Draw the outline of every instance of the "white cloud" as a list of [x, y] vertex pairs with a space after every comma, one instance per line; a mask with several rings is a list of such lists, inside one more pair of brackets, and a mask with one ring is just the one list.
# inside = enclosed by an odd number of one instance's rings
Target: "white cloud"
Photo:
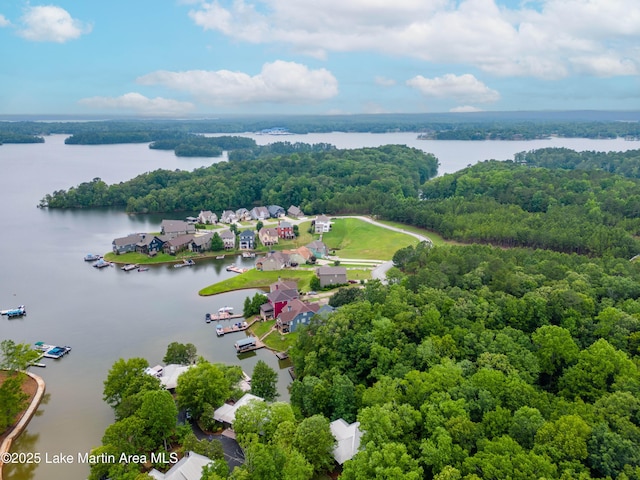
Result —
[[378, 85], [386, 87], [392, 86], [396, 85], [396, 81], [393, 79], [388, 78], [381, 76], [376, 76], [375, 79], [375, 83]]
[[94, 97], [82, 99], [78, 103], [96, 109], [114, 109], [134, 112], [147, 115], [178, 115], [186, 113], [194, 109], [194, 105], [188, 102], [184, 102], [158, 97], [152, 99], [135, 92], [131, 92], [118, 97]]
[[11, 23], [4, 15], [0, 14], [0, 28], [9, 26]]
[[430, 78], [426, 78], [420, 75], [407, 80], [407, 85], [417, 89], [425, 96], [439, 98], [449, 98], [454, 99], [459, 102], [482, 103], [496, 102], [500, 97], [498, 92], [489, 88], [474, 76], [470, 74], [464, 74], [459, 76], [452, 74], [447, 74], [440, 77]]
[[35, 41], [63, 43], [67, 41], [79, 38], [82, 35], [91, 32], [92, 26], [84, 23], [71, 17], [67, 11], [60, 7], [50, 5], [48, 6], [40, 6], [28, 7], [22, 18], [24, 26], [19, 32], [21, 36], [29, 40]]
[[[533, 4], [523, 1], [518, 9], [499, 6], [496, 0], [344, 0], [212, 0], [202, 2], [190, 11], [190, 16], [196, 24], [207, 30], [214, 30], [239, 40], [255, 43], [274, 43], [291, 45], [294, 50], [321, 58], [333, 51], [372, 51], [397, 56], [409, 56], [432, 62], [472, 65], [489, 73], [502, 76], [530, 76], [553, 79], [577, 73], [589, 73], [588, 63], [599, 73], [598, 64], [607, 63], [614, 66], [613, 75], [639, 74], [640, 56], [635, 46], [640, 42], [640, 3], [636, 0], [542, 0]], [[575, 58], [592, 59], [575, 62]]]
[[307, 66], [293, 62], [277, 61], [264, 64], [260, 73], [253, 76], [243, 72], [234, 72], [227, 70], [211, 71], [195, 70], [182, 72], [156, 71], [138, 78], [138, 83], [145, 85], [162, 85], [169, 88], [190, 93], [204, 102], [213, 105], [248, 103], [271, 103], [292, 104], [311, 103], [331, 98], [338, 94], [338, 83], [334, 76], [326, 69], [310, 70]]

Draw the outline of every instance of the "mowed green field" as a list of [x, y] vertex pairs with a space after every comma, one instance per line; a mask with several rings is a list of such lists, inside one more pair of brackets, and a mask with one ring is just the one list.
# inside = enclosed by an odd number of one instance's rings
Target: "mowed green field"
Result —
[[338, 257], [345, 258], [377, 260], [390, 260], [396, 251], [407, 246], [417, 244], [418, 240], [412, 236], [386, 229], [355, 218], [338, 218], [332, 219], [332, 228], [331, 232], [323, 234], [323, 241], [331, 251], [335, 248], [335, 253]]

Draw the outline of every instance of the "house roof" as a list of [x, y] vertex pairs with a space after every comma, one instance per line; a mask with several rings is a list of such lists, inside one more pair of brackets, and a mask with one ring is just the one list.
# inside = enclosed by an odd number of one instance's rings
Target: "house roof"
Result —
[[141, 233], [137, 233], [135, 234], [131, 234], [125, 237], [120, 237], [113, 240], [113, 244], [116, 246], [122, 246], [136, 244], [143, 238], [145, 234]]
[[235, 415], [238, 408], [248, 404], [252, 401], [264, 401], [264, 399], [249, 393], [244, 394], [234, 405], [226, 404], [223, 405], [214, 411], [214, 420], [232, 425], [235, 419]]
[[325, 252], [329, 251], [329, 248], [320, 240], [315, 240], [312, 242], [307, 244], [307, 248], [311, 250], [321, 251]]
[[346, 275], [347, 272], [345, 267], [321, 266], [323, 267], [318, 267], [317, 270], [318, 276], [327, 275]]
[[272, 227], [264, 227], [260, 229], [259, 234], [262, 237], [266, 236], [271, 237], [276, 237], [278, 236], [277, 229]]
[[199, 245], [197, 246], [202, 246], [204, 245], [211, 240], [213, 236], [213, 232], [207, 232], [207, 233], [200, 235], [194, 236], [192, 240], [194, 244]]
[[202, 476], [202, 471], [203, 467], [215, 461], [205, 456], [190, 451], [164, 474], [153, 468], [149, 473], [150, 476], [157, 480], [200, 480]]
[[245, 230], [239, 233], [240, 240], [241, 239], [255, 239], [255, 234], [254, 230]]
[[330, 218], [324, 215], [318, 215], [316, 218], [316, 223], [330, 223]]
[[278, 205], [268, 205], [267, 209], [269, 213], [272, 217], [276, 217], [279, 214], [284, 214], [285, 212], [284, 208]]
[[224, 230], [221, 232], [219, 232], [219, 236], [223, 239], [234, 239], [235, 241], [235, 235], [232, 231], [227, 229], [228, 230]]
[[297, 281], [293, 280], [282, 280], [280, 279], [270, 285], [270, 292], [273, 292], [277, 290], [297, 290]]
[[163, 220], [161, 223], [161, 227], [162, 231], [166, 234], [172, 233], [187, 232], [195, 232], [195, 227], [182, 220]]
[[191, 365], [186, 366], [175, 364], [168, 364], [163, 369], [162, 374], [159, 378], [162, 385], [167, 389], [175, 389], [177, 385], [177, 381], [179, 376], [193, 366]]
[[291, 255], [297, 254], [301, 256], [306, 260], [308, 260], [313, 254], [310, 249], [304, 246], [302, 246], [294, 250], [286, 251], [285, 252], [290, 254]]
[[289, 215], [298, 216], [303, 215], [303, 213], [299, 207], [294, 205], [291, 205], [287, 211]]
[[194, 235], [192, 234], [187, 234], [185, 235], [181, 235], [167, 241], [168, 242], [164, 242], [170, 246], [181, 246], [189, 243], [194, 239]]
[[297, 298], [292, 300], [288, 301], [278, 317], [281, 322], [285, 324], [290, 322], [299, 315], [305, 313], [310, 313], [308, 312], [316, 313], [320, 309], [320, 305], [316, 303], [311, 303], [303, 302]]
[[279, 289], [274, 291], [267, 294], [268, 300], [272, 303], [277, 303], [286, 302], [294, 299], [299, 297], [297, 289], [287, 290]]
[[361, 436], [362, 434], [359, 428], [359, 422], [355, 422], [351, 424], [347, 424], [344, 420], [340, 418], [330, 423], [330, 429], [337, 442], [333, 450], [333, 456], [337, 463], [342, 464], [353, 457], [359, 451]]

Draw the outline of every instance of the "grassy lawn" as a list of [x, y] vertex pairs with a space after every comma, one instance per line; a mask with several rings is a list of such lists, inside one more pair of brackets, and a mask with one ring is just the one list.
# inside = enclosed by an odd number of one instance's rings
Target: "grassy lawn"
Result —
[[188, 255], [176, 255], [176, 256], [163, 253], [159, 253], [153, 257], [149, 257], [148, 255], [136, 252], [130, 252], [123, 254], [117, 255], [111, 252], [104, 255], [105, 261], [124, 264], [155, 264], [171, 262], [171, 263], [179, 261], [183, 258], [194, 257], [194, 254]]
[[298, 332], [294, 332], [283, 335], [279, 331], [274, 331], [264, 339], [265, 344], [270, 348], [276, 351], [285, 351], [291, 346], [295, 344], [298, 336]]
[[338, 217], [332, 222], [332, 231], [323, 235], [323, 240], [330, 250], [335, 249], [338, 256], [345, 258], [377, 259], [384, 260], [390, 260], [396, 251], [407, 246], [417, 244], [418, 240], [413, 237], [376, 226], [358, 219]]
[[298, 289], [302, 291], [309, 290], [309, 282], [316, 272], [312, 271], [294, 270], [263, 272], [253, 269], [246, 272], [209, 286], [200, 290], [199, 295], [205, 296], [218, 294], [240, 289], [257, 288], [266, 288], [280, 278], [283, 280], [294, 280], [298, 282]]
[[260, 338], [270, 330], [273, 325], [275, 325], [275, 320], [271, 320], [269, 321], [261, 321], [254, 323], [250, 329], [251, 333], [258, 338]]

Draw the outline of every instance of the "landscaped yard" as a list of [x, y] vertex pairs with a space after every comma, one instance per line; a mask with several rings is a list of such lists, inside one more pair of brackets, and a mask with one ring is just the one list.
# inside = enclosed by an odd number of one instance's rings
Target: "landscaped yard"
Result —
[[204, 288], [200, 290], [199, 295], [206, 296], [242, 289], [257, 288], [266, 288], [270, 285], [276, 282], [279, 278], [283, 280], [294, 280], [298, 282], [298, 290], [302, 291], [309, 290], [309, 283], [311, 279], [316, 273], [312, 270], [300, 270], [272, 271], [264, 272], [253, 269], [246, 272]]
[[286, 351], [288, 348], [296, 343], [298, 335], [298, 332], [294, 332], [282, 335], [279, 331], [274, 331], [264, 339], [265, 344], [270, 348], [276, 351]]
[[337, 218], [332, 223], [332, 231], [323, 235], [323, 241], [330, 250], [336, 249], [336, 255], [343, 258], [390, 260], [396, 251], [407, 246], [417, 244], [418, 240], [412, 236], [389, 230], [355, 218]]
[[275, 324], [275, 320], [271, 320], [267, 321], [259, 321], [253, 324], [250, 328], [251, 333], [256, 337], [260, 338], [270, 330]]

